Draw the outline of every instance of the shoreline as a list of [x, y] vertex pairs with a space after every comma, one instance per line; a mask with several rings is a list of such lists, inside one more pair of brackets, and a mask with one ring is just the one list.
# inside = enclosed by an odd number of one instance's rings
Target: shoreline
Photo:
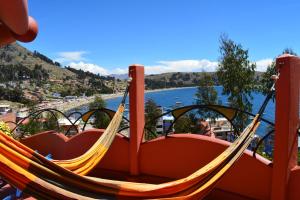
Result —
[[190, 86], [186, 87], [177, 87], [167, 88], [157, 89], [149, 90], [145, 90], [145, 95], [147, 93], [160, 92], [164, 91], [177, 90], [186, 89], [195, 88], [198, 86]]
[[[44, 104], [45, 103], [38, 104], [37, 107], [38, 109], [42, 109], [51, 108], [59, 110], [63, 112], [68, 112], [71, 110], [87, 105], [94, 101], [94, 100], [97, 95], [94, 95], [90, 97], [81, 98], [83, 97], [72, 100], [67, 101], [57, 100]], [[167, 91], [185, 89], [192, 88], [196, 88], [191, 86], [191, 87], [164, 88], [160, 89], [149, 90], [145, 90], [145, 94], [150, 93]], [[117, 93], [115, 94], [100, 94], [103, 100], [107, 100], [114, 99], [122, 97], [124, 93]], [[19, 110], [19, 111], [23, 110], [24, 111], [23, 109]]]
[[[63, 112], [67, 112], [73, 109], [75, 109], [82, 106], [86, 105], [92, 102], [97, 95], [95, 95], [91, 97], [88, 97], [88, 100], [86, 99], [82, 102], [76, 105], [71, 106], [73, 105], [72, 104], [68, 106], [63, 108], [64, 109], [56, 109], [63, 111]], [[150, 90], [145, 90], [145, 94], [148, 93], [161, 92], [165, 91], [178, 90], [183, 89], [194, 88], [197, 86], [192, 86], [188, 87], [166, 88]], [[122, 97], [124, 93], [117, 93], [115, 94], [100, 94], [103, 100], [107, 100], [114, 99]], [[63, 104], [70, 104], [70, 102], [66, 102]]]

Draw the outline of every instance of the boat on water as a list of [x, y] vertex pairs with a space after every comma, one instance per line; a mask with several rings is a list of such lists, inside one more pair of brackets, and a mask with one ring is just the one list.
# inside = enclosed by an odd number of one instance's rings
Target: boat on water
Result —
[[[117, 124], [121, 122], [125, 102], [121, 103], [119, 110], [114, 113], [110, 126], [106, 129], [92, 129], [81, 132], [69, 138], [59, 132], [51, 131], [44, 132], [15, 141], [1, 132], [0, 161], [0, 197], [5, 198], [11, 195], [19, 195], [19, 190], [23, 191], [23, 195], [18, 199], [111, 199], [115, 198], [124, 199], [167, 199], [248, 200], [253, 199], [268, 200], [300, 200], [300, 168], [297, 163], [299, 122], [300, 57], [288, 55], [283, 55], [277, 58], [277, 66], [280, 70], [280, 77], [276, 84], [276, 103], [274, 157], [272, 161], [258, 155], [254, 156], [252, 151], [246, 149], [250, 143], [257, 125], [259, 118], [255, 117], [238, 141], [232, 143], [216, 138], [192, 134], [175, 134], [161, 137], [148, 141], [143, 141], [144, 125], [144, 87], [138, 87], [144, 84], [143, 66], [133, 65], [130, 69], [132, 79], [129, 89], [130, 124], [129, 137], [117, 134]], [[11, 0], [9, 1], [0, 1], [0, 45], [8, 44], [16, 40], [23, 41], [32, 41], [37, 33], [36, 21], [28, 17], [27, 6], [27, 1]], [[219, 107], [225, 112], [230, 111]]]

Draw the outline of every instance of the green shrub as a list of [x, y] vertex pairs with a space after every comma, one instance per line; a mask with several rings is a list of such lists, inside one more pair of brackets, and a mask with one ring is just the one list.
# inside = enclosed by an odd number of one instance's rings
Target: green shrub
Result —
[[1, 131], [7, 135], [11, 137], [12, 137], [11, 131], [9, 127], [5, 122], [1, 121], [0, 122], [0, 131]]

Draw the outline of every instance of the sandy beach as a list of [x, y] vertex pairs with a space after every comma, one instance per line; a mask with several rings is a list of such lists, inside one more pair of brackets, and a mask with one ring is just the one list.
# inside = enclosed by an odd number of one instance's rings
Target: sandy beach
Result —
[[157, 89], [151, 90], [145, 90], [145, 93], [159, 92], [163, 91], [174, 90], [178, 90], [191, 88], [195, 88], [195, 86], [190, 86], [192, 87], [184, 87], [170, 88]]

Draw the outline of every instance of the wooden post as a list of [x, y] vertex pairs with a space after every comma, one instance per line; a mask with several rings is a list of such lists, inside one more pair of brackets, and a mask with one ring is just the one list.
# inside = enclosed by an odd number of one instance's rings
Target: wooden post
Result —
[[130, 145], [129, 149], [130, 155], [130, 175], [139, 175], [139, 151], [143, 136], [143, 130], [145, 121], [144, 118], [144, 67], [140, 65], [133, 65], [129, 67], [129, 75], [132, 79], [129, 92], [130, 114]]
[[297, 147], [298, 143], [298, 137], [297, 130], [299, 126], [299, 106], [300, 64], [300, 58], [287, 54], [285, 54], [277, 58], [276, 62], [276, 66], [280, 73], [280, 77], [276, 85], [276, 101], [275, 124], [274, 163], [273, 166], [271, 200], [287, 200], [289, 178], [291, 169], [297, 166], [297, 155], [298, 151]]

